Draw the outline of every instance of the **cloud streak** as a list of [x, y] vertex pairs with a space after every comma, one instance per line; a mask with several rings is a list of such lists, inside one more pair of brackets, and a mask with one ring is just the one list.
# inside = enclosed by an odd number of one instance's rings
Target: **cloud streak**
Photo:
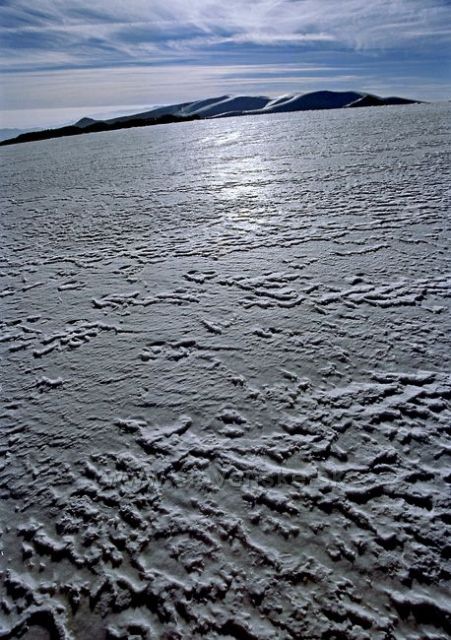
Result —
[[[436, 45], [438, 40], [450, 42], [451, 29], [451, 8], [446, 0], [374, 0], [370, 3], [363, 0], [256, 0], [252, 2], [246, 0], [174, 0], [130, 0], [126, 2], [119, 0], [34, 0], [32, 11], [24, 0], [7, 0], [0, 9], [1, 24], [0, 37], [5, 51], [22, 50], [22, 65], [27, 58], [30, 67], [34, 62], [33, 56], [35, 49], [52, 54], [56, 47], [66, 53], [61, 60], [62, 65], [67, 64], [67, 52], [71, 54], [72, 63], [76, 67], [78, 61], [84, 62], [86, 52], [104, 54], [105, 49], [115, 53], [115, 57], [106, 59], [112, 63], [116, 57], [119, 64], [141, 61], [146, 53], [150, 62], [154, 52], [172, 52], [176, 55], [223, 44], [281, 45], [317, 42], [332, 42], [355, 49], [399, 48], [400, 45], [423, 46], [428, 43]], [[49, 66], [55, 63], [50, 55]], [[94, 56], [91, 61], [94, 67], [96, 60]], [[28, 59], [23, 52], [28, 50]]]

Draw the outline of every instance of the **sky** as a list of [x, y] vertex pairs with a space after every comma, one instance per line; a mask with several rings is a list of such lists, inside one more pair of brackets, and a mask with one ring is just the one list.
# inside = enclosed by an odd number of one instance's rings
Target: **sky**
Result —
[[66, 124], [84, 116], [102, 117], [135, 112], [152, 106], [228, 94], [278, 95], [324, 89], [339, 90], [350, 89], [429, 100], [451, 99], [451, 0], [0, 0], [0, 127], [32, 128]]

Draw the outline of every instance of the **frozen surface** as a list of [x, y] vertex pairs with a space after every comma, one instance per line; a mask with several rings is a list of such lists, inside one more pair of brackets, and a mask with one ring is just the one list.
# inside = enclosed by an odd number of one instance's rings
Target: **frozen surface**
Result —
[[448, 239], [450, 106], [420, 105], [197, 122], [29, 144], [1, 151], [3, 251], [0, 288], [1, 304], [2, 405], [0, 435], [0, 559], [1, 565], [0, 638], [65, 639], [353, 640], [440, 639], [451, 637], [449, 582], [450, 566], [450, 284]]

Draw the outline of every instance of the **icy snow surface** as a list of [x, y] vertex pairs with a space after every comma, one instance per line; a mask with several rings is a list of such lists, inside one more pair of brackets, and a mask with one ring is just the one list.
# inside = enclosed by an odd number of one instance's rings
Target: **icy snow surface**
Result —
[[28, 639], [122, 639], [337, 640], [450, 638], [450, 423], [449, 250], [448, 246], [450, 105], [421, 105], [194, 122], [13, 146], [1, 151], [3, 252], [1, 266], [2, 405], [0, 435], [0, 637]]

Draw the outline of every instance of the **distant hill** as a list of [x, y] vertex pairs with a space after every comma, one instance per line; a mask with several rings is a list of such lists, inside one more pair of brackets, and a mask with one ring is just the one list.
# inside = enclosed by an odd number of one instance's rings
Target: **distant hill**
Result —
[[318, 91], [312, 93], [288, 96], [283, 100], [278, 99], [276, 104], [270, 104], [265, 108], [265, 112], [278, 113], [305, 110], [331, 109], [342, 108], [347, 106], [354, 101], [362, 97], [362, 94], [355, 92], [344, 92]]
[[6, 128], [2, 129], [0, 129], [0, 141], [1, 141], [13, 138], [18, 136], [21, 134], [31, 131], [31, 129]]
[[376, 106], [397, 105], [410, 104], [414, 101], [407, 99], [398, 97], [394, 97], [382, 98], [371, 94], [367, 94], [360, 97], [353, 102], [347, 105], [348, 107], [352, 108], [357, 107]]
[[147, 126], [198, 119], [278, 113], [312, 110], [412, 104], [418, 101], [397, 97], [385, 98], [366, 93], [350, 91], [317, 91], [304, 94], [289, 94], [275, 98], [263, 96], [231, 96], [225, 95], [218, 97], [157, 107], [145, 112], [103, 120], [97, 120], [87, 117], [81, 119], [73, 125], [54, 129], [24, 133], [16, 137], [1, 141], [0, 145], [6, 145], [39, 140], [133, 127]]
[[73, 126], [81, 128], [85, 128], [90, 126], [94, 124], [99, 121], [89, 117], [86, 117], [82, 118], [73, 125]]
[[163, 115], [156, 118], [131, 118], [124, 121], [113, 122], [93, 120], [91, 123], [85, 121], [89, 119], [84, 119], [73, 125], [52, 129], [31, 132], [22, 134], [12, 139], [4, 140], [0, 142], [0, 146], [65, 137], [70, 137], [90, 133], [95, 133], [130, 128], [148, 126], [200, 119], [200, 116], [194, 115], [185, 117], [174, 115]]

